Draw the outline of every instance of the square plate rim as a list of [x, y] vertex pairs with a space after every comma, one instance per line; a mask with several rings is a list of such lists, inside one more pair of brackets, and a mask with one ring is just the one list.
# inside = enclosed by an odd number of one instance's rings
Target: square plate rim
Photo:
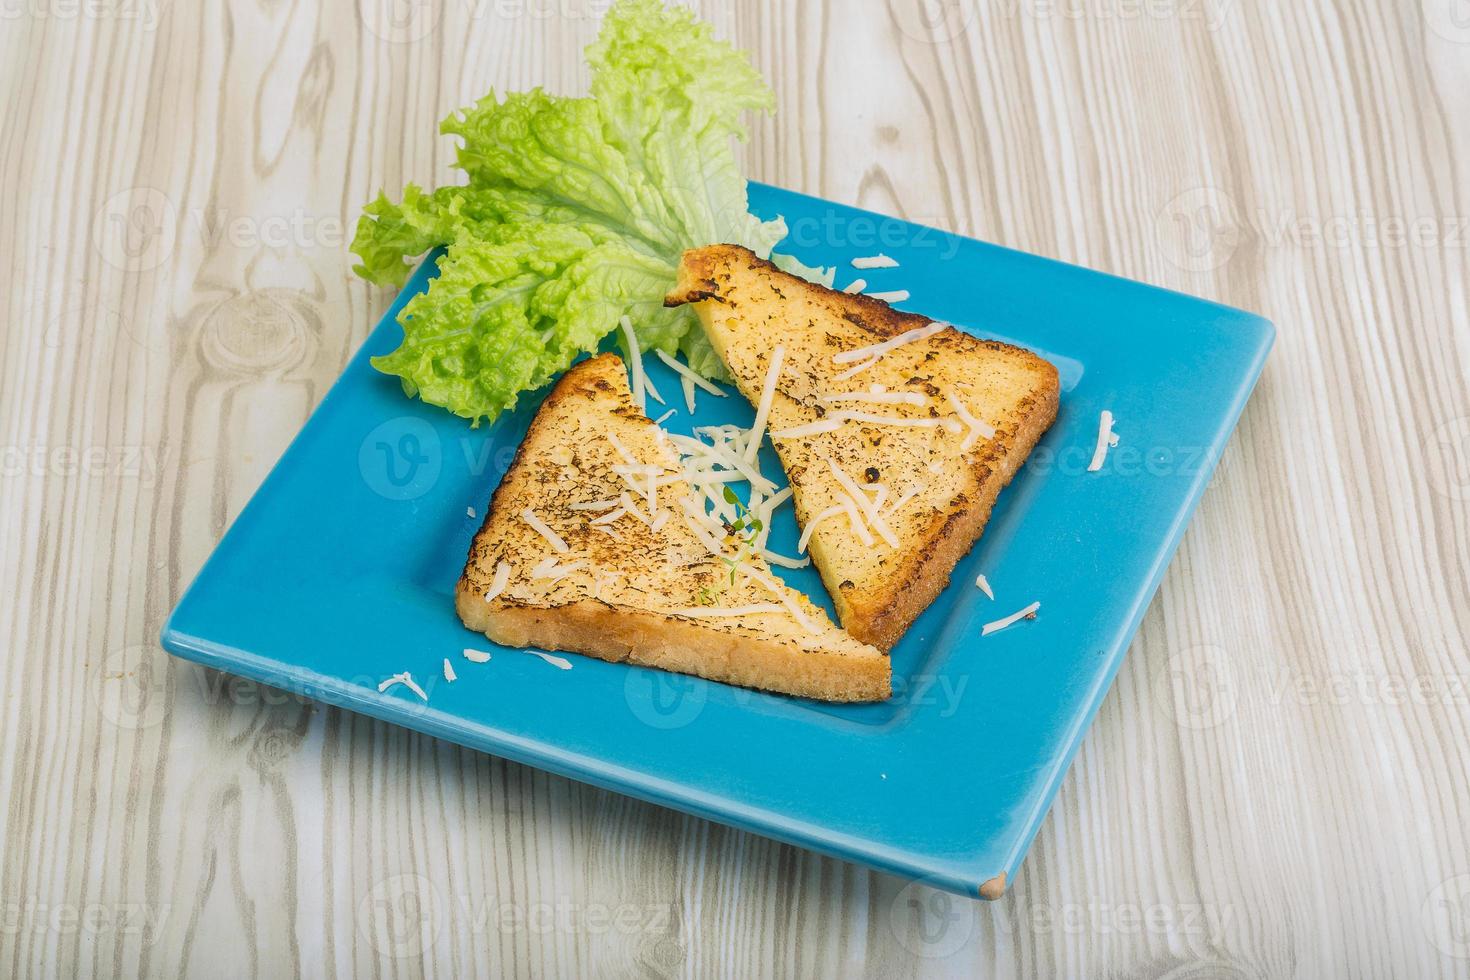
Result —
[[368, 340], [395, 317], [406, 302], [430, 277], [438, 252], [426, 256], [370, 332], [214, 548], [167, 618], [160, 636], [164, 648], [183, 659], [248, 678], [546, 771], [840, 858], [855, 861], [970, 897], [996, 897], [985, 882], [1012, 880], [1112, 681], [1212, 476], [1218, 458], [1260, 376], [1275, 337], [1275, 328], [1266, 318], [1208, 300], [1150, 285], [782, 188], [751, 182], [752, 190], [788, 198], [813, 208], [832, 208], [923, 229], [1046, 267], [1059, 275], [1084, 275], [1209, 306], [1236, 318], [1235, 329], [1254, 331], [1238, 345], [1248, 353], [1225, 411], [1219, 414], [1208, 465], [1196, 472], [1186, 500], [1159, 546], [1149, 549], [1155, 558], [1145, 581], [1139, 581], [1128, 616], [1111, 630], [1104, 648], [1107, 664], [1096, 677], [1065, 738], [1067, 749], [1046, 775], [1044, 790], [1036, 796], [1034, 812], [1022, 818], [1029, 830], [1013, 844], [999, 868], [952, 856], [936, 857], [883, 846], [882, 841], [850, 834], [742, 800], [737, 795], [717, 795], [604, 758], [564, 750], [553, 740], [522, 738], [466, 718], [415, 705], [281, 660], [213, 642], [188, 630], [178, 621], [190, 598], [253, 508], [266, 506], [264, 490], [292, 456], [318, 413], [328, 412], [348, 376], [370, 357]]

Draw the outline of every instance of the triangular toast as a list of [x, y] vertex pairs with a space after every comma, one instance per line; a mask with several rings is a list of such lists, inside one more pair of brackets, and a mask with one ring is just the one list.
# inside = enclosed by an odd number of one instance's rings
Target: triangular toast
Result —
[[[604, 353], [569, 369], [543, 403], [493, 499], [457, 587], [456, 606], [465, 624], [503, 645], [566, 651], [685, 673], [734, 684], [831, 701], [877, 701], [890, 695], [889, 658], [840, 630], [804, 596], [781, 583], [760, 557], [713, 538], [681, 509], [691, 492], [662, 433], [634, 404], [622, 360]], [[652, 493], [640, 492], [651, 476], [657, 483]]]
[[899, 312], [880, 300], [831, 290], [786, 273], [738, 245], [714, 245], [685, 252], [668, 306], [692, 302], [712, 343], [747, 398], [760, 407], [776, 350], [782, 347], [782, 360], [768, 409], [768, 430], [791, 482], [798, 521], [811, 532], [809, 552], [833, 598], [840, 621], [852, 635], [886, 651], [945, 586], [954, 567], [982, 533], [994, 502], [1056, 415], [1060, 387], [1054, 366], [1029, 351], [974, 337], [921, 316]]

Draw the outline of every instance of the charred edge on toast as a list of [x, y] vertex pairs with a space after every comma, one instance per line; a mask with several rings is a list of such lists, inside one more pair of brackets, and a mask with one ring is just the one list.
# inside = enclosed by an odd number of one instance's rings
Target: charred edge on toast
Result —
[[[1039, 439], [1055, 418], [1058, 401], [1053, 396], [1046, 405], [1033, 406], [1025, 426], [1007, 430], [1006, 436], [1014, 441], [1011, 451], [1003, 456], [991, 449], [972, 465], [980, 499], [972, 501], [966, 493], [956, 494], [945, 511], [936, 511], [924, 534], [927, 546], [902, 562], [894, 589], [858, 622], [847, 624], [849, 631], [882, 650], [889, 650], [924, 609], [946, 588], [957, 564], [978, 540], [989, 521], [998, 494], [1008, 486]], [[998, 470], [992, 465], [996, 463], [1004, 464]]]
[[[860, 307], [858, 311], [846, 310], [842, 317], [856, 327], [873, 334], [876, 340], [883, 340], [940, 321], [918, 314], [897, 310], [887, 302], [861, 293], [847, 294], [809, 281], [786, 271], [741, 245], [721, 244], [684, 252], [680, 272], [687, 268], [693, 278], [686, 282], [682, 278], [664, 298], [664, 307], [672, 307], [714, 299], [738, 309], [732, 298], [725, 294], [723, 287], [732, 278], [728, 270], [716, 271], [717, 256], [725, 254], [742, 263], [751, 271], [770, 274], [799, 289], [840, 299], [845, 304]], [[1000, 341], [980, 338], [951, 327], [929, 339], [938, 342], [957, 342], [963, 347], [1021, 355], [1047, 370], [1054, 371], [1054, 366], [1028, 349]], [[829, 346], [842, 347], [834, 338], [828, 338]]]

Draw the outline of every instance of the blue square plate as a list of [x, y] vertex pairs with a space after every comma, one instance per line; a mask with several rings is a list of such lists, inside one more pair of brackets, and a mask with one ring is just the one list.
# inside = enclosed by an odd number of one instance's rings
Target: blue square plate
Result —
[[[179, 656], [527, 764], [967, 894], [994, 897], [1013, 877], [1134, 633], [1259, 373], [1275, 334], [1269, 322], [1244, 312], [771, 187], [751, 185], [753, 211], [785, 216], [792, 232], [783, 248], [809, 263], [838, 266], [841, 286], [855, 277], [848, 260], [883, 250], [901, 266], [862, 273], [872, 290], [909, 289], [907, 308], [1036, 350], [1060, 368], [1063, 389], [1059, 419], [1001, 499], [983, 539], [893, 652], [895, 695], [887, 704], [832, 706], [579, 657], [564, 671], [528, 653], [494, 647], [462, 626], [453, 609], [453, 586], [483, 511], [541, 398], [481, 429], [402, 395], [397, 380], [374, 372], [367, 359], [398, 345], [397, 311], [430, 280], [433, 261], [420, 268], [208, 560], [163, 629], [162, 644]], [[677, 414], [665, 425], [675, 432], [718, 422], [752, 423], [743, 399], [701, 397], [693, 420], [686, 415], [676, 378], [655, 361], [650, 374]], [[1087, 473], [1102, 408], [1114, 411], [1121, 439], [1101, 472]], [[981, 639], [981, 625], [1040, 600], [1040, 617]], [[428, 691], [427, 705], [402, 686], [379, 694], [378, 682], [405, 669]], [[792, 554], [797, 533], [788, 506], [772, 531], [772, 547]], [[821, 603], [827, 600], [816, 573], [808, 569], [782, 576]], [[493, 650], [490, 663], [471, 664], [459, 654], [467, 646]], [[982, 570], [996, 591], [992, 602], [972, 584]], [[441, 677], [445, 656], [460, 673], [452, 686]], [[764, 471], [781, 472], [768, 449]]]

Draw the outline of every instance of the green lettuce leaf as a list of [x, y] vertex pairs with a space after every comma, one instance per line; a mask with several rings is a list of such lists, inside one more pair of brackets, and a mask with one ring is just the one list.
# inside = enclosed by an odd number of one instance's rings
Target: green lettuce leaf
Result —
[[[351, 248], [360, 257], [356, 272], [373, 283], [402, 286], [418, 258], [437, 246], [448, 246], [430, 288], [407, 304], [398, 318], [406, 336], [397, 351], [373, 359], [374, 367], [401, 378], [405, 391], [476, 422], [514, 407], [520, 394], [545, 384], [617, 328], [621, 316], [631, 317], [641, 348], [681, 353], [695, 371], [721, 379], [727, 372], [688, 308], [665, 309], [662, 304], [684, 249], [717, 242], [741, 243], [764, 257], [787, 234], [783, 220], [762, 221], [749, 212], [746, 182], [735, 161], [734, 141], [745, 138], [742, 114], [774, 107], [774, 97], [742, 53], [717, 39], [690, 11], [655, 0], [621, 0], [607, 12], [599, 37], [586, 51], [592, 78], [590, 96], [573, 98], [535, 91], [488, 96], [443, 121], [440, 131], [459, 140], [455, 164], [468, 183], [425, 192], [411, 183], [397, 205], [382, 196], [365, 207]], [[774, 260], [817, 279], [822, 273], [776, 255]]]
[[420, 188], [410, 183], [405, 187], [403, 202], [394, 205], [382, 194], [364, 207], [364, 214], [358, 225], [352, 248], [362, 261], [353, 270], [368, 281], [383, 285], [402, 286], [412, 272], [413, 265], [404, 259], [421, 256], [433, 247], [454, 239], [457, 223], [437, 195], [424, 195]]
[[663, 260], [587, 229], [564, 223], [538, 223], [525, 225], [500, 225], [483, 237], [465, 236], [450, 244], [439, 263], [439, 273], [426, 291], [412, 298], [403, 310], [404, 342], [393, 352], [373, 360], [376, 367], [401, 378], [405, 391], [471, 420], [493, 417], [515, 406], [520, 394], [548, 383], [584, 352], [594, 349], [625, 312], [641, 318], [640, 345], [673, 352], [691, 324], [686, 309], [666, 310], [661, 301], [674, 270]]
[[762, 222], [748, 212], [746, 183], [735, 162], [731, 138], [746, 139], [740, 116], [747, 110], [774, 110], [774, 95], [742, 53], [713, 37], [712, 29], [684, 8], [665, 8], [660, 0], [626, 0], [609, 10], [599, 37], [587, 50], [593, 99], [599, 107], [604, 137], [660, 190], [673, 217], [679, 249], [718, 242], [742, 243], [764, 258], [787, 231], [783, 221]]

